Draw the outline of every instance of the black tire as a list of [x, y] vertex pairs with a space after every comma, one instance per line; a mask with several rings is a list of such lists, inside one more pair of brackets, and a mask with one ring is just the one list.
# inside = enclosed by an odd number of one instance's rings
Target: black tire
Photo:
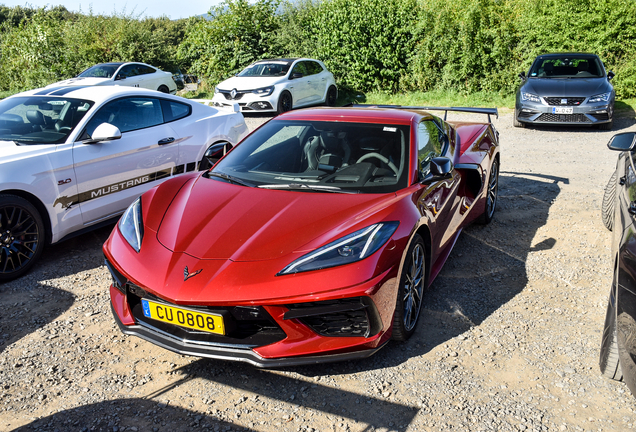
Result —
[[613, 120], [609, 122], [601, 124], [598, 125], [598, 129], [603, 130], [612, 130], [613, 126]]
[[2, 194], [0, 198], [0, 282], [14, 279], [21, 276], [30, 270], [30, 269], [39, 258], [43, 250], [46, 236], [43, 221], [38, 211], [30, 202], [23, 198], [14, 195]]
[[424, 290], [425, 288], [427, 267], [426, 260], [426, 254], [422, 237], [416, 234], [409, 247], [402, 270], [398, 288], [396, 305], [393, 322], [393, 326], [392, 339], [400, 341], [404, 341], [411, 337], [415, 330], [422, 306]]
[[513, 113], [513, 126], [519, 128], [525, 128], [526, 126], [526, 124], [522, 122], [518, 121], [516, 113]]
[[326, 100], [325, 101], [326, 105], [332, 107], [336, 105], [337, 97], [338, 94], [337, 89], [335, 86], [330, 86], [327, 92]]
[[614, 218], [615, 212], [616, 186], [617, 179], [617, 175], [616, 170], [612, 175], [605, 187], [603, 199], [601, 212], [602, 218], [603, 223], [609, 231], [613, 231]]
[[477, 220], [477, 222], [484, 225], [489, 223], [492, 221], [496, 208], [498, 197], [498, 187], [499, 165], [499, 159], [495, 158], [492, 164], [488, 182], [486, 186], [487, 190], [485, 199], [486, 199], [484, 211]]
[[601, 344], [600, 353], [599, 366], [602, 374], [606, 377], [613, 380], [622, 381], [623, 377], [618, 351], [616, 328], [616, 282], [614, 280], [608, 301], [606, 316]]
[[170, 92], [169, 88], [165, 85], [161, 85], [157, 90], [157, 91], [168, 94]]
[[289, 92], [285, 91], [283, 91], [279, 97], [277, 105], [277, 113], [280, 114], [289, 111], [293, 108], [293, 103], [292, 96]]

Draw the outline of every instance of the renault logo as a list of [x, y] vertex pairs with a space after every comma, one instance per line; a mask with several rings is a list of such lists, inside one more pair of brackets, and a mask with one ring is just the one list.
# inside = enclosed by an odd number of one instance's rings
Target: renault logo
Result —
[[234, 99], [235, 99], [235, 98], [237, 94], [237, 90], [236, 89], [232, 89], [230, 93], [231, 98]]

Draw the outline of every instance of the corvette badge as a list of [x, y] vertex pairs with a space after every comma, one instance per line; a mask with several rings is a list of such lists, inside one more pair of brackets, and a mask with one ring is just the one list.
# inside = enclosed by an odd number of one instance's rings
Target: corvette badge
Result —
[[184, 269], [184, 281], [186, 281], [190, 278], [197, 275], [198, 274], [203, 270], [201, 269], [200, 269], [191, 273], [189, 273], [189, 270], [187, 266]]

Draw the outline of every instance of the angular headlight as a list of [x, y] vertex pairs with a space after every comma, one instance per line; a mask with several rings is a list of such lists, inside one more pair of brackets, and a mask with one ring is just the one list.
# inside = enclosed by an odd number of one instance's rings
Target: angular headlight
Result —
[[133, 249], [139, 253], [144, 232], [143, 229], [143, 223], [141, 211], [141, 196], [130, 205], [124, 213], [119, 221], [118, 226], [120, 232]]
[[523, 92], [521, 94], [521, 100], [524, 101], [529, 101], [539, 103], [541, 103], [540, 97], [534, 94]]
[[611, 92], [607, 92], [609, 93], [605, 93], [593, 96], [588, 100], [588, 103], [607, 102], [610, 98]]
[[258, 95], [261, 96], [267, 96], [271, 95], [274, 89], [274, 86], [269, 86], [267, 87], [261, 88], [254, 90], [253, 89], [253, 93]]
[[398, 227], [399, 222], [382, 222], [365, 228], [343, 237], [324, 246], [296, 260], [283, 269], [278, 275], [282, 275], [334, 267], [359, 261], [373, 254], [388, 241]]

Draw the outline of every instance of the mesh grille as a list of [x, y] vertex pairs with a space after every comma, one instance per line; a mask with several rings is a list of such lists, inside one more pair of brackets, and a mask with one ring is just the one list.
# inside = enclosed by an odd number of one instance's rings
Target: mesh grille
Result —
[[[577, 106], [581, 104], [587, 98], [583, 97], [545, 97], [544, 99], [549, 105], [564, 106]], [[562, 100], [567, 100], [567, 104], [562, 104]]]
[[591, 114], [593, 117], [599, 121], [608, 121], [609, 119], [609, 114], [607, 113], [601, 113], [597, 114]]
[[243, 97], [244, 93], [240, 92], [237, 92], [234, 99], [232, 99], [230, 92], [222, 91], [220, 91], [224, 96], [226, 100], [239, 100]]
[[567, 123], [591, 123], [591, 120], [583, 114], [560, 114], [544, 113], [534, 121], [539, 122]]

